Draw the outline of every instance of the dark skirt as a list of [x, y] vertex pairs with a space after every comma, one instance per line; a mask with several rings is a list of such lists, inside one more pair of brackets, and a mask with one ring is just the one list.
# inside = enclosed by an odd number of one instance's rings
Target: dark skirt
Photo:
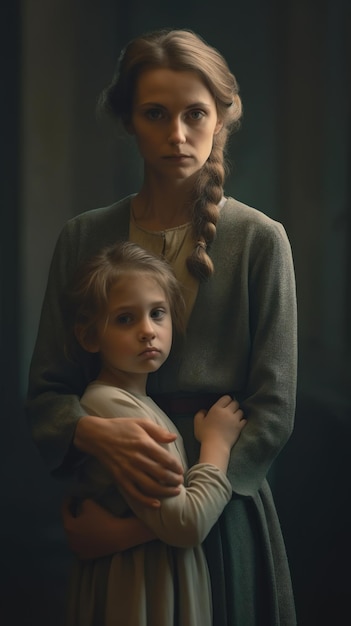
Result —
[[[242, 496], [235, 493], [206, 539], [204, 545], [209, 567], [212, 589], [214, 618], [213, 626], [296, 626], [296, 615], [289, 567], [280, 525], [269, 485], [266, 479], [258, 492], [252, 496]], [[190, 465], [196, 462], [198, 455], [198, 443], [194, 440], [192, 419], [183, 415], [169, 415], [182, 434]]]

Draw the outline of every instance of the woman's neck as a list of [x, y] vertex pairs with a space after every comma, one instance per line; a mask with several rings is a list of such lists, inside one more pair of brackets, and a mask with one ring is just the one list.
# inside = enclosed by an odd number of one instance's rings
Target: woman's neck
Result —
[[191, 220], [191, 193], [189, 190], [189, 185], [172, 185], [172, 188], [168, 183], [165, 185], [144, 183], [142, 189], [133, 199], [132, 204], [133, 216], [138, 225], [151, 230], [162, 230], [182, 225]]

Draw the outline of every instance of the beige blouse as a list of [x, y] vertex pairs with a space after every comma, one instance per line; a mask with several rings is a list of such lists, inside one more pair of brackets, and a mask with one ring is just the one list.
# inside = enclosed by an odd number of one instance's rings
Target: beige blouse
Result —
[[191, 254], [195, 244], [192, 232], [192, 224], [189, 222], [183, 225], [159, 231], [149, 231], [139, 226], [131, 214], [130, 225], [129, 240], [139, 245], [148, 251], [167, 260], [172, 266], [177, 279], [180, 282], [186, 306], [186, 316], [188, 321], [195, 302], [198, 290], [199, 284], [198, 280], [191, 275], [187, 269], [185, 260]]

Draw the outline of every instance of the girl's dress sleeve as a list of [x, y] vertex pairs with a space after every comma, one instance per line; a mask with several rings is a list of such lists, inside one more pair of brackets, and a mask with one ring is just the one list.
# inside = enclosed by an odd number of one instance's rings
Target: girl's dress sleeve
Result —
[[230, 483], [224, 473], [213, 465], [203, 463], [192, 466], [185, 475], [185, 485], [181, 485], [181, 490], [178, 496], [163, 499], [159, 509], [146, 508], [129, 498], [126, 498], [131, 509], [145, 524], [151, 528], [158, 538], [169, 545], [182, 548], [191, 547], [202, 543], [222, 512], [232, 495], [232, 489]]

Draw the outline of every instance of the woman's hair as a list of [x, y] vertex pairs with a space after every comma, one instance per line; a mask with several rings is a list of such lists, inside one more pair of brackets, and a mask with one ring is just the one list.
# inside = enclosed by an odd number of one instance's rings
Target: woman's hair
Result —
[[62, 303], [63, 315], [66, 327], [66, 355], [76, 361], [81, 352], [76, 337], [76, 329], [80, 327], [80, 335], [87, 342], [96, 338], [96, 328], [97, 322], [106, 317], [110, 292], [112, 287], [116, 285], [120, 278], [131, 273], [141, 276], [141, 281], [145, 275], [153, 278], [164, 293], [169, 306], [174, 330], [181, 334], [185, 329], [185, 305], [180, 286], [168, 262], [150, 254], [137, 245], [129, 242], [122, 242], [105, 248], [98, 254], [80, 266], [74, 275], [64, 294]]
[[190, 273], [200, 280], [206, 280], [213, 272], [213, 264], [206, 252], [207, 246], [214, 240], [219, 213], [218, 205], [223, 196], [223, 188], [226, 171], [225, 158], [225, 150], [229, 133], [238, 128], [242, 112], [242, 108], [237, 81], [220, 53], [192, 31], [186, 30], [159, 30], [133, 39], [122, 52], [117, 71], [111, 83], [102, 93], [99, 102], [100, 109], [121, 120], [126, 126], [130, 122], [133, 105], [133, 99], [138, 78], [146, 70], [152, 68], [166, 68], [177, 71], [192, 71], [198, 74], [215, 100], [218, 118], [222, 124], [221, 130], [214, 136], [212, 151], [200, 174], [197, 185], [193, 192], [192, 214], [193, 232], [196, 243], [195, 249], [186, 261]]

